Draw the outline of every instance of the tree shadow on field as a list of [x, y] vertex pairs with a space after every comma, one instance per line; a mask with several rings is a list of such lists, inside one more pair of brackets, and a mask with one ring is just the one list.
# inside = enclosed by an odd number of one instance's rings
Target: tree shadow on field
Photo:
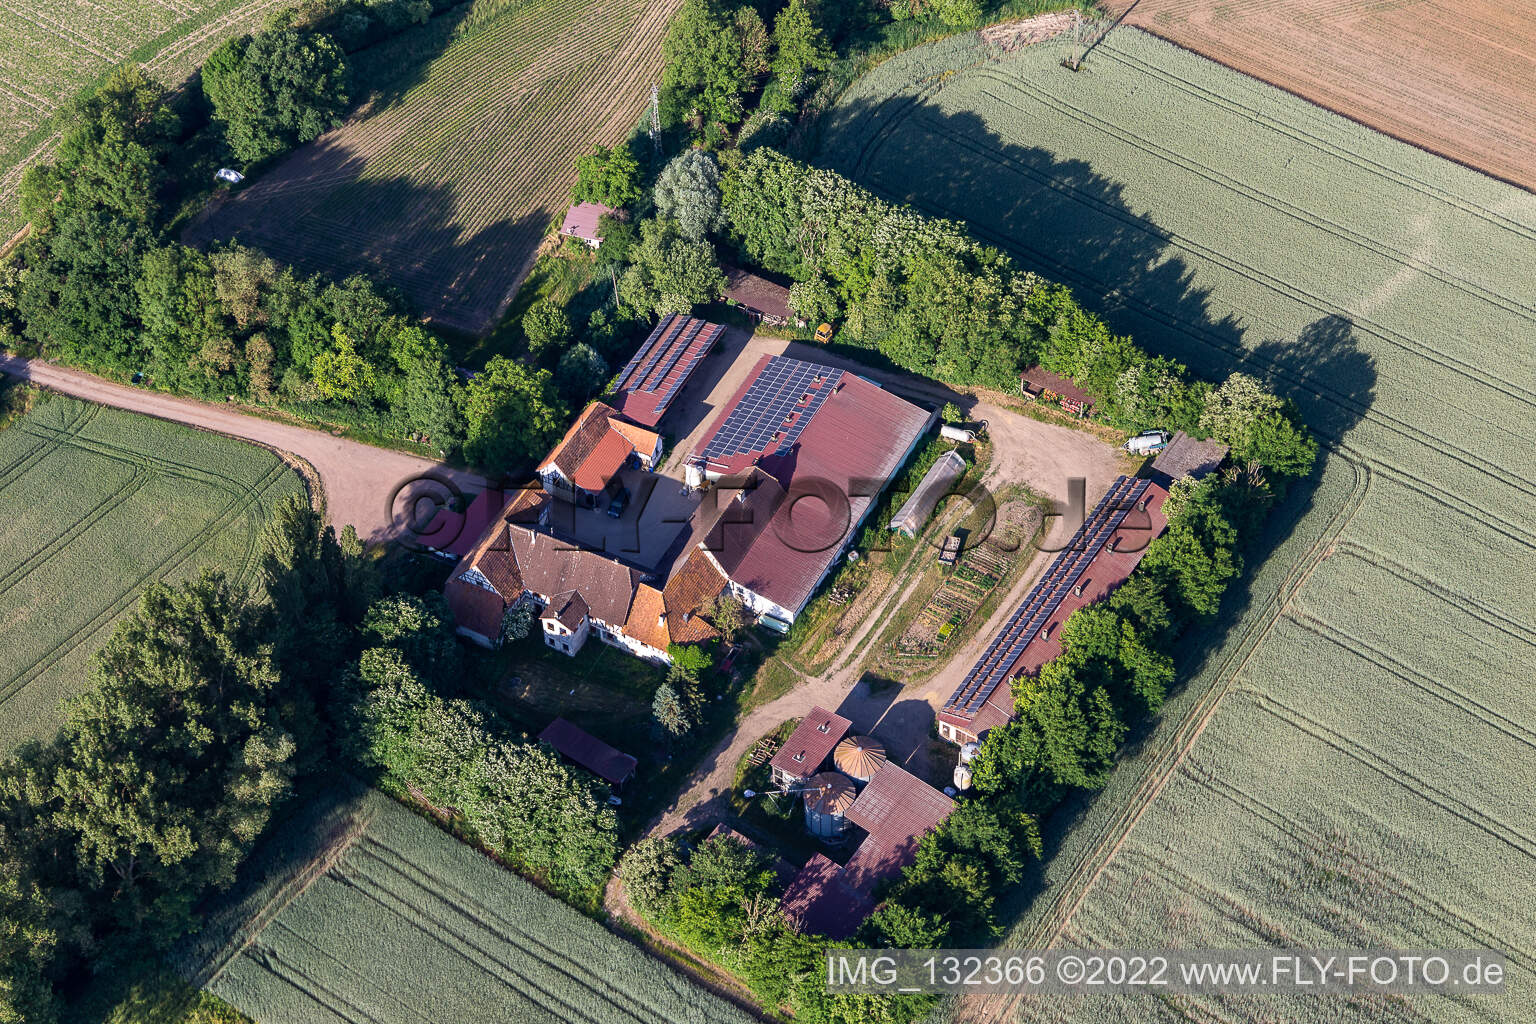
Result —
[[[1162, 226], [1127, 204], [1122, 183], [1098, 174], [1088, 162], [1004, 140], [973, 112], [949, 113], [906, 96], [847, 104], [828, 113], [820, 162], [895, 202], [906, 202], [928, 214], [961, 220], [972, 235], [1009, 253], [1022, 268], [1071, 287], [1079, 302], [1101, 315], [1114, 331], [1131, 335], [1145, 350], [1182, 361], [1196, 375], [1217, 383], [1235, 370], [1261, 377], [1281, 396], [1294, 401], [1325, 450], [1310, 475], [1294, 482], [1242, 554], [1248, 570], [1229, 590], [1217, 615], [1186, 630], [1175, 655], [1179, 685], [1196, 678], [1222, 655], [1224, 640], [1275, 588], [1256, 589], [1255, 571], [1292, 535], [1311, 509], [1328, 460], [1337, 457], [1336, 446], [1368, 411], [1376, 395], [1377, 373], [1373, 357], [1361, 347], [1354, 323], [1339, 312], [1325, 312], [1290, 337], [1247, 338], [1248, 326], [1222, 296], [1196, 283], [1195, 272]], [[1023, 883], [1000, 897], [997, 918], [1011, 926], [1038, 923], [1064, 894], [1049, 887], [1044, 869], [1071, 837], [1074, 854], [1083, 851], [1109, 830], [1113, 814], [1088, 815], [1097, 793], [1079, 793], [1059, 805], [1044, 821], [1045, 859], [1033, 865]], [[1124, 749], [1125, 761], [1139, 753], [1159, 722], [1134, 726]]]
[[248, 245], [308, 273], [321, 273], [337, 279], [363, 272], [398, 290], [413, 311], [435, 324], [477, 336], [491, 330], [536, 251], [555, 211], [541, 202], [526, 212], [467, 233], [458, 223], [463, 197], [454, 183], [420, 183], [402, 177], [363, 180], [368, 158], [324, 138], [301, 149], [251, 187], [203, 213], [183, 234], [183, 242], [203, 248], [226, 240]]

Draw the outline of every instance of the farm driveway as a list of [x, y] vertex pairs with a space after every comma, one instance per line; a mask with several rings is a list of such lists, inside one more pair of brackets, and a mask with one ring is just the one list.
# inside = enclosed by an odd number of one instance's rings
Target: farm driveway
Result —
[[[482, 489], [486, 482], [476, 475], [425, 459], [340, 438], [320, 431], [242, 414], [216, 405], [112, 383], [90, 374], [0, 353], [0, 370], [71, 396], [260, 443], [309, 462], [321, 480], [329, 519], [338, 526], [354, 525], [362, 538], [372, 543], [397, 538], [407, 531], [412, 501], [444, 494], [443, 482], [464, 492]], [[440, 483], [423, 480], [429, 476]]]

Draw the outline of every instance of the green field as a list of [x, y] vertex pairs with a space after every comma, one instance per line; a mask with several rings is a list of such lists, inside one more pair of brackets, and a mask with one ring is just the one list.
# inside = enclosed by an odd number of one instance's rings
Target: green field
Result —
[[205, 566], [218, 566], [244, 584], [252, 581], [266, 513], [279, 497], [302, 491], [301, 481], [276, 455], [257, 447], [153, 419], [53, 396], [0, 432], [0, 684], [0, 750], [52, 732], [62, 720], [59, 702], [87, 686], [91, 658], [147, 584], [159, 579], [184, 579]]
[[0, 245], [20, 226], [16, 190], [26, 165], [48, 157], [58, 137], [53, 117], [74, 96], [122, 63], [143, 63], [153, 77], [170, 87], [179, 86], [212, 50], [226, 39], [252, 29], [290, 0], [119, 0], [106, 4], [60, 0], [11, 0], [0, 20]]
[[[830, 117], [822, 161], [888, 197], [959, 219], [1045, 276], [1065, 281], [1121, 331], [1215, 379], [1235, 368], [1264, 375], [1300, 405], [1329, 448], [1323, 468], [1276, 512], [1267, 560], [1182, 658], [1186, 686], [1104, 792], [1060, 840], [1043, 893], [1022, 911], [1009, 943], [1150, 946], [1473, 947], [1503, 950], [1527, 987], [1498, 996], [1338, 1002], [1218, 999], [1116, 1004], [1115, 1020], [1530, 1020], [1530, 975], [1536, 961], [1536, 651], [1536, 279], [1536, 197], [1403, 145], [1135, 30], [1115, 30], [1078, 74], [1059, 66], [1061, 47], [1048, 44], [1006, 57], [965, 36], [895, 57], [853, 86]], [[1084, 1020], [1103, 1007], [1089, 1001], [1029, 1008], [1030, 1019]], [[968, 1019], [1012, 1019], [1019, 1006], [999, 999], [970, 1005]]]
[[242, 873], [242, 881], [183, 958], [191, 977], [262, 1024], [418, 1024], [427, 1020], [465, 1024], [747, 1024], [751, 1018], [648, 955], [386, 797], [340, 784], [280, 828]]

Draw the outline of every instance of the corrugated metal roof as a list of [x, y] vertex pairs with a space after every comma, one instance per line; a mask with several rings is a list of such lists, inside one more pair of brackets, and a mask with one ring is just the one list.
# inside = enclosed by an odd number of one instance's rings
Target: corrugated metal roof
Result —
[[775, 479], [780, 487], [747, 499], [753, 519], [750, 527], [716, 525], [715, 531], [735, 530], [735, 537], [710, 547], [735, 582], [798, 614], [883, 486], [892, 476], [934, 416], [857, 376], [833, 367], [765, 355], [716, 420], [702, 448], [713, 474], [743, 474], [755, 465]]
[[954, 810], [954, 801], [896, 765], [889, 762], [877, 771], [848, 812], [847, 819], [867, 831], [868, 835], [845, 867], [842, 878], [850, 887], [868, 894], [881, 879], [892, 877], [914, 858], [919, 840], [926, 833], [939, 825]]
[[616, 214], [616, 210], [600, 203], [588, 202], [572, 205], [562, 221], [561, 234], [591, 241], [601, 241], [598, 231], [599, 220], [602, 216]]
[[636, 758], [620, 751], [570, 722], [557, 716], [539, 735], [539, 740], [548, 744], [561, 754], [614, 785], [621, 784], [634, 774], [637, 764]]
[[822, 935], [838, 940], [849, 937], [874, 909], [873, 903], [865, 894], [855, 891], [842, 881], [843, 868], [822, 854], [816, 852], [785, 889], [780, 905], [785, 917], [804, 933]]
[[838, 743], [833, 753], [834, 763], [839, 771], [861, 781], [870, 780], [888, 760], [884, 744], [870, 736], [858, 735], [846, 737]]

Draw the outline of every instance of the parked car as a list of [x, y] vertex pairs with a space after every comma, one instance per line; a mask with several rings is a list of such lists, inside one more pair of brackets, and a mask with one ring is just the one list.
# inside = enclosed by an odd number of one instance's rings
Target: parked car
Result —
[[607, 516], [617, 519], [622, 516], [631, 498], [631, 494], [628, 488], [621, 488], [611, 499], [607, 508]]
[[1149, 455], [1161, 451], [1168, 446], [1170, 439], [1170, 434], [1162, 430], [1149, 430], [1141, 433], [1129, 439], [1124, 446], [1126, 451], [1139, 455]]

